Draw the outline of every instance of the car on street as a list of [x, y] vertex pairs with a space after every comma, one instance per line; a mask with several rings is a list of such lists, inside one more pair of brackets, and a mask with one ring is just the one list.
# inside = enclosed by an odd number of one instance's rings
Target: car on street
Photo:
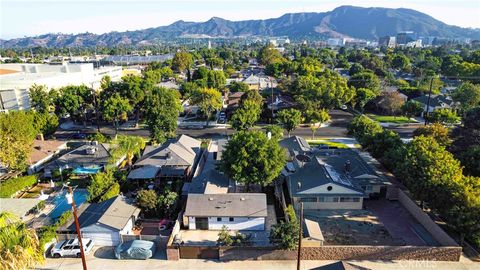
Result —
[[118, 259], [141, 259], [145, 260], [152, 257], [156, 251], [156, 245], [153, 241], [137, 240], [128, 241], [120, 244], [115, 248], [115, 257]]
[[[73, 256], [76, 257], [81, 257], [81, 253], [80, 244], [77, 237], [73, 239], [65, 240], [58, 243], [52, 248], [50, 252], [52, 257], [56, 258]], [[82, 238], [82, 242], [84, 249], [85, 255], [88, 255], [89, 253], [92, 249], [94, 245], [94, 243], [92, 239], [84, 238]]]

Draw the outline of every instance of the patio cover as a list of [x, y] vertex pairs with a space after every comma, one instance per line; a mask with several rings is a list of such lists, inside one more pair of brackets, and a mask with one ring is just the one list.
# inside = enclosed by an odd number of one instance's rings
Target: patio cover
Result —
[[133, 179], [131, 180], [140, 179], [151, 179], [155, 178], [157, 174], [160, 169], [159, 167], [151, 166], [144, 166], [146, 167], [142, 167], [132, 170], [127, 177], [127, 179]]

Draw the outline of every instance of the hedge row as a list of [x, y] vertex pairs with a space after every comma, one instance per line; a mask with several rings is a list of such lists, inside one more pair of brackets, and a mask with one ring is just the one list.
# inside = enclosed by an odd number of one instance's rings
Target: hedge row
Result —
[[37, 183], [37, 177], [34, 175], [29, 175], [31, 176], [26, 176], [14, 178], [9, 179], [0, 184], [0, 198], [10, 198], [17, 192], [27, 187], [28, 187], [32, 186]]

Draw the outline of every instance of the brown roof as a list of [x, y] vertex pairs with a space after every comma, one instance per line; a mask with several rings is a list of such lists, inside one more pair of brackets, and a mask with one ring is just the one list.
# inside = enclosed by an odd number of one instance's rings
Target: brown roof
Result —
[[15, 73], [19, 72], [19, 71], [7, 69], [0, 69], [0, 75], [3, 75]]
[[45, 158], [49, 156], [54, 154], [58, 151], [60, 147], [64, 146], [67, 143], [63, 141], [49, 140], [35, 140], [33, 144], [33, 149], [30, 155], [29, 160], [30, 165], [32, 165]]

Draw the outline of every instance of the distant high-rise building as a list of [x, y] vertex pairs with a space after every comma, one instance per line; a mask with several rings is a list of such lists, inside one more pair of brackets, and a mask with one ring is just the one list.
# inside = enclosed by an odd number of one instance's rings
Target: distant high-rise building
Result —
[[381, 37], [378, 42], [378, 45], [382, 47], [388, 47], [392, 48], [396, 46], [396, 37], [394, 36], [384, 36], [386, 37]]
[[413, 31], [405, 31], [397, 33], [396, 40], [396, 44], [401, 45], [405, 45], [410, 42], [417, 40], [416, 35]]

